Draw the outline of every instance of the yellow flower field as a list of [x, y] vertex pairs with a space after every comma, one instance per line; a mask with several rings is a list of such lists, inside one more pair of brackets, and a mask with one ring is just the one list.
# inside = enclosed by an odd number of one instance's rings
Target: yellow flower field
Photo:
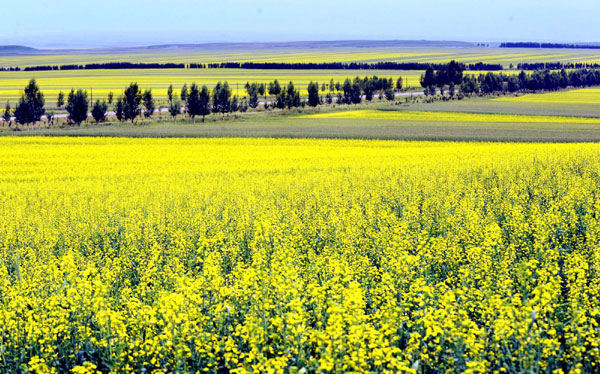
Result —
[[600, 358], [600, 304], [599, 291], [600, 249], [600, 146], [595, 144], [499, 144], [328, 140], [219, 139], [27, 138], [0, 138], [0, 373], [126, 373], [220, 373], [324, 373], [541, 372], [554, 373], [595, 372]]
[[8, 100], [15, 103], [19, 98], [30, 79], [35, 78], [46, 98], [48, 104], [53, 106], [60, 91], [66, 94], [73, 88], [87, 90], [88, 94], [93, 93], [95, 99], [105, 99], [111, 91], [117, 97], [132, 82], [137, 82], [142, 89], [152, 89], [154, 96], [165, 103], [168, 87], [172, 84], [177, 95], [184, 84], [190, 85], [194, 82], [200, 85], [206, 85], [211, 89], [220, 81], [228, 81], [234, 95], [247, 96], [244, 86], [246, 82], [261, 82], [267, 84], [277, 79], [283, 85], [287, 85], [290, 80], [299, 88], [302, 95], [307, 95], [306, 88], [311, 80], [329, 85], [332, 78], [341, 83], [347, 78], [371, 76], [376, 75], [396, 80], [400, 75], [408, 81], [408, 87], [418, 87], [421, 72], [415, 71], [364, 70], [360, 71], [340, 70], [264, 70], [242, 69], [145, 69], [124, 70], [86, 70], [64, 71], [8, 72], [0, 72], [0, 106], [3, 107], [4, 102]]
[[499, 114], [450, 112], [404, 111], [382, 110], [349, 110], [347, 111], [305, 115], [301, 118], [326, 119], [330, 118], [347, 119], [388, 120], [399, 121], [447, 122], [476, 122], [499, 123], [571, 123], [594, 124], [600, 124], [600, 118], [555, 116], [533, 115]]
[[579, 89], [564, 91], [552, 92], [536, 94], [528, 94], [516, 97], [505, 97], [493, 99], [497, 101], [517, 102], [534, 103], [567, 103], [596, 104], [600, 104], [600, 89], [596, 88], [585, 88], [583, 89]]

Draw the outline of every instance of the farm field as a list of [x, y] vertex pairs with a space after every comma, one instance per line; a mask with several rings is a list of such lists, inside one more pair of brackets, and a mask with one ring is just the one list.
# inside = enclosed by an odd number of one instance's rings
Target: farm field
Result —
[[[178, 119], [174, 123], [166, 113], [149, 121], [145, 120], [143, 125], [133, 126], [126, 124], [95, 125], [89, 124], [79, 127], [26, 130], [14, 133], [5, 127], [0, 128], [0, 135], [105, 136], [150, 137], [252, 137], [374, 139], [427, 140], [510, 141], [541, 142], [585, 142], [600, 141], [600, 108], [597, 104], [565, 102], [561, 103], [519, 102], [520, 97], [506, 97], [506, 101], [493, 97], [479, 97], [429, 103], [409, 100], [409, 96], [399, 96], [394, 104], [378, 100], [358, 105], [326, 105], [315, 109], [307, 108], [284, 112], [259, 110], [235, 115], [227, 115], [223, 121], [220, 115], [209, 115], [204, 124], [199, 121], [194, 125], [189, 119]], [[568, 96], [573, 91], [560, 91]]]
[[0, 368], [6, 372], [216, 372], [429, 372], [433, 370], [458, 372], [533, 371], [591, 372], [600, 358], [596, 347], [599, 340], [598, 254], [600, 223], [596, 212], [599, 202], [600, 147], [596, 144], [524, 144], [283, 139], [164, 139], [0, 137], [0, 267]]
[[600, 51], [587, 49], [533, 49], [466, 47], [379, 47], [367, 48], [338, 47], [334, 48], [303, 49], [299, 48], [232, 49], [198, 49], [190, 48], [184, 49], [131, 52], [127, 50], [107, 53], [75, 53], [69, 54], [21, 56], [0, 56], [0, 67], [21, 66], [79, 64], [106, 62], [149, 62], [202, 63], [239, 62], [375, 62], [383, 61], [447, 63], [452, 60], [467, 63], [475, 63], [479, 62], [501, 64], [506, 67], [523, 62], [571, 62], [594, 63], [600, 62]]
[[530, 94], [514, 97], [497, 98], [498, 101], [518, 102], [531, 103], [538, 103], [561, 104], [565, 103], [584, 104], [600, 104], [600, 89], [596, 88], [587, 88], [585, 89], [581, 89], [546, 93], [540, 94]]
[[218, 81], [228, 81], [233, 90], [233, 94], [246, 95], [244, 87], [246, 82], [260, 82], [267, 83], [276, 79], [282, 84], [286, 84], [291, 80], [300, 90], [302, 95], [306, 95], [306, 87], [311, 80], [329, 85], [331, 79], [342, 82], [347, 78], [360, 77], [376, 75], [383, 77], [391, 77], [395, 80], [398, 76], [402, 76], [407, 82], [409, 87], [418, 87], [421, 72], [417, 71], [361, 70], [357, 71], [345, 70], [255, 70], [233, 69], [145, 69], [143, 70], [90, 70], [68, 71], [0, 72], [0, 103], [7, 101], [16, 102], [22, 93], [23, 89], [31, 78], [35, 78], [38, 84], [45, 95], [49, 106], [53, 106], [60, 91], [67, 93], [73, 88], [77, 89], [81, 88], [93, 93], [94, 97], [99, 99], [106, 98], [111, 91], [117, 96], [132, 82], [136, 82], [144, 89], [152, 89], [155, 96], [158, 100], [166, 101], [168, 87], [172, 83], [177, 95], [184, 84], [189, 85], [194, 82], [200, 85], [205, 84], [211, 88], [215, 86]]

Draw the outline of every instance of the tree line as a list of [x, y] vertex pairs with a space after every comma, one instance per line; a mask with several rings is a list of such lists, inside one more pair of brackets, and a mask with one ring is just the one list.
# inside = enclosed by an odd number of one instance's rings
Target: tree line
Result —
[[[350, 62], [352, 63], [334, 62], [311, 63], [241, 62], [229, 62], [202, 64], [203, 63], [142, 63], [120, 62], [108, 62], [104, 63], [28, 66], [23, 68], [19, 67], [6, 67], [0, 68], [0, 71], [38, 71], [81, 70], [96, 70], [105, 69], [109, 70], [126, 69], [252, 69], [275, 70], [424, 70], [431, 64], [414, 62], [386, 62], [366, 63]], [[491, 64], [479, 62], [471, 64], [462, 64], [463, 70], [478, 71], [498, 71], [503, 70], [503, 66], [499, 64]], [[435, 69], [441, 68], [446, 64], [433, 64]]]
[[600, 49], [600, 45], [582, 44], [556, 43], [550, 43], [528, 42], [504, 42], [500, 44], [500, 48], [551, 48], [574, 49]]
[[[537, 70], [530, 74], [522, 71], [517, 75], [509, 75], [502, 73], [496, 73], [490, 72], [476, 76], [472, 75], [466, 75], [460, 78], [460, 92], [465, 95], [478, 94], [487, 94], [526, 91], [554, 91], [570, 87], [577, 88], [600, 85], [600, 69], [579, 69], [568, 71], [563, 69], [559, 71], [541, 70]], [[459, 75], [455, 75], [457, 80], [448, 79], [446, 74], [437, 72], [429, 68], [421, 78], [421, 84], [425, 90], [425, 94], [436, 94], [435, 86], [439, 88], [443, 95], [444, 85], [456, 83]], [[454, 94], [454, 90], [450, 90], [450, 96]], [[441, 80], [437, 77], [443, 77]]]
[[576, 69], [600, 69], [600, 64], [596, 63], [567, 63], [553, 62], [545, 63], [543, 62], [537, 63], [520, 63], [516, 66], [518, 70], [527, 70], [531, 71], [536, 70], [545, 70]]

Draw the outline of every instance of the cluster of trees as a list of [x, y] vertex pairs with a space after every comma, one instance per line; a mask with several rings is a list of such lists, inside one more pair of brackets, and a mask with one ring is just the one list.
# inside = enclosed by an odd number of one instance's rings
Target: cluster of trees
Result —
[[555, 62], [545, 63], [541, 62], [539, 63], [521, 63], [517, 65], [517, 70], [531, 70], [529, 71], [538, 70], [545, 70], [576, 69], [600, 69], [600, 64], [596, 63], [565, 63]]
[[239, 111], [244, 113], [248, 108], [248, 103], [245, 101], [240, 101], [237, 96], [233, 95], [227, 80], [223, 83], [219, 81], [211, 93], [209, 89], [205, 84], [201, 87], [193, 83], [188, 90], [187, 83], [182, 88], [179, 97], [175, 97], [172, 84], [168, 87], [167, 93], [169, 104], [169, 112], [174, 118], [181, 113], [182, 109], [195, 121], [197, 116], [201, 116], [204, 123], [206, 116], [212, 113], [219, 113], [223, 115]]
[[500, 44], [500, 48], [546, 48], [579, 49], [600, 49], [600, 45], [586, 44], [576, 44], [554, 43], [549, 43], [527, 42], [505, 42]]
[[453, 96], [455, 92], [455, 87], [463, 82], [463, 78], [464, 66], [452, 60], [451, 62], [443, 66], [437, 70], [432, 66], [427, 67], [425, 73], [421, 75], [420, 84], [424, 88], [426, 96], [427, 94], [436, 95], [436, 86], [442, 95], [444, 94], [444, 88], [448, 85], [450, 95]]
[[[9, 67], [1, 68], [0, 71], [40, 71], [63, 70], [87, 70], [110, 69], [205, 69], [209, 68], [216, 69], [228, 68], [243, 69], [260, 69], [271, 70], [275, 69], [296, 70], [424, 70], [431, 64], [414, 62], [387, 62], [365, 63], [353, 62], [349, 63], [337, 62], [311, 63], [241, 62], [227, 62], [206, 64], [198, 63], [192, 63], [188, 64], [180, 63], [142, 63], [120, 62], [107, 62], [105, 63], [77, 64], [28, 66], [23, 68], [17, 67]], [[503, 70], [503, 66], [499, 64], [491, 64], [479, 62], [472, 64], [461, 64], [463, 70], [480, 71], [496, 71]], [[433, 69], [439, 69], [443, 68], [444, 64], [433, 64]]]
[[482, 74], [477, 77], [471, 76], [465, 76], [461, 85], [461, 92], [465, 94], [475, 94], [479, 93], [488, 94], [499, 92], [538, 91], [542, 90], [553, 91], [570, 87], [576, 88], [589, 86], [600, 85], [600, 70], [579, 69], [570, 71], [563, 70], [559, 71], [539, 70], [529, 74], [522, 70], [518, 75], [495, 74], [490, 72], [486, 74]]
[[142, 63], [120, 62], [108, 62], [106, 63], [95, 63], [83, 65], [67, 64], [69, 65], [52, 65], [32, 66], [24, 67], [22, 71], [38, 71], [61, 70], [88, 70], [111, 69], [177, 69], [175, 68], [181, 69], [186, 68], [186, 65], [182, 63]]

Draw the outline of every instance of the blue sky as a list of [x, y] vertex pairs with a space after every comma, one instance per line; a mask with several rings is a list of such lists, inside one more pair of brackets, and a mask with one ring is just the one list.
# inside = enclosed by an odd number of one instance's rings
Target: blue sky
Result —
[[515, 40], [600, 42], [600, 0], [565, 1], [561, 0], [456, 0], [452, 1], [432, 0], [364, 0], [360, 1], [320, 0], [256, 0], [252, 1], [230, 0], [22, 0], [0, 0], [2, 15], [0, 25], [0, 44], [22, 44], [37, 47], [86, 47], [143, 45], [173, 43], [364, 39], [417, 39], [440, 40], [493, 41]]

